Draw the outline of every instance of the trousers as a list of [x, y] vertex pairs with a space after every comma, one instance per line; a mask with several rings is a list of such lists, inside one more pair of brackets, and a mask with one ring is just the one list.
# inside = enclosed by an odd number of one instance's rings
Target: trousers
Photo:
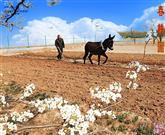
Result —
[[62, 59], [63, 49], [62, 47], [57, 47], [58, 53], [57, 57], [59, 60]]

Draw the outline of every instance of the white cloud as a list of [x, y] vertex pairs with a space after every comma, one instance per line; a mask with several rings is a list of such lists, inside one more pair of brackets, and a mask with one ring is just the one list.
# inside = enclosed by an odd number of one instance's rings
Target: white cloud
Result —
[[116, 32], [128, 30], [127, 29], [128, 27], [126, 26], [114, 24], [114, 23], [106, 21], [99, 19], [95, 19], [93, 20], [89, 18], [85, 17], [73, 22], [69, 23], [66, 22], [66, 21], [56, 17], [46, 17], [40, 20], [35, 20], [29, 21], [27, 25], [23, 29], [19, 31], [19, 33], [13, 36], [12, 39], [15, 40], [16, 44], [18, 44], [22, 45], [27, 44], [28, 37], [31, 45], [40, 44], [44, 44], [45, 42], [45, 35], [47, 39], [47, 43], [52, 44], [53, 44], [57, 34], [59, 34], [64, 38], [65, 42], [71, 43], [74, 39], [75, 42], [81, 41], [84, 41], [84, 39], [89, 40], [95, 40], [95, 34], [96, 36], [97, 41], [102, 40], [110, 34], [115, 35], [116, 35], [115, 40], [119, 40], [121, 38], [119, 34]]
[[[40, 20], [33, 20], [28, 22], [27, 26], [26, 26], [21, 30], [19, 30], [19, 33], [13, 36], [12, 39], [13, 39], [15, 44], [20, 45], [26, 45], [28, 44], [28, 40], [29, 38], [30, 45], [40, 45], [45, 43], [45, 35], [47, 44], [54, 44], [54, 41], [56, 37], [56, 35], [61, 34], [64, 39], [66, 43], [78, 42], [87, 41], [95, 41], [95, 37], [97, 41], [104, 40], [109, 34], [116, 35], [115, 40], [120, 40], [121, 38], [119, 34], [117, 32], [129, 30], [132, 28], [135, 30], [148, 30], [153, 22], [155, 25], [155, 29], [158, 23], [164, 23], [165, 25], [165, 16], [161, 17], [159, 17], [157, 13], [158, 7], [158, 6], [155, 7], [151, 7], [149, 8], [144, 10], [143, 15], [138, 18], [135, 18], [130, 26], [118, 25], [112, 22], [103, 20], [101, 19], [93, 19], [85, 17], [70, 23], [67, 22], [67, 21], [57, 17], [46, 17]], [[161, 4], [165, 7], [165, 2]]]
[[[147, 30], [146, 29], [148, 30], [151, 26], [153, 23], [155, 26], [156, 27], [158, 23], [164, 23], [165, 25], [165, 18], [163, 15], [162, 17], [158, 16], [158, 6], [154, 7], [151, 7], [147, 9], [145, 9], [142, 16], [138, 18], [134, 19], [134, 20], [130, 26], [128, 27], [131, 28], [138, 30], [145, 30], [143, 29]], [[165, 7], [165, 2], [161, 4], [161, 5]]]

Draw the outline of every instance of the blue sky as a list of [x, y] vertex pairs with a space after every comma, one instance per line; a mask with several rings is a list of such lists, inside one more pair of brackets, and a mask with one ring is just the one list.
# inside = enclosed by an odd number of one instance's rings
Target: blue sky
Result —
[[62, 0], [61, 3], [56, 6], [51, 7], [47, 6], [46, 1], [47, 0], [34, 0], [33, 5], [33, 6], [25, 16], [26, 21], [34, 19], [40, 19], [47, 16], [54, 16], [59, 17], [70, 22], [77, 20], [83, 17], [96, 18], [105, 19], [103, 20], [111, 21], [118, 24], [129, 25], [131, 24], [134, 19], [142, 15], [145, 9], [150, 7], [159, 5], [159, 4], [164, 2], [164, 0]]
[[[10, 44], [17, 44], [22, 45], [27, 39], [27, 35], [29, 36], [32, 44], [43, 44], [39, 42], [45, 34], [49, 39], [53, 39], [51, 42], [53, 43], [55, 35], [60, 34], [67, 38], [72, 38], [73, 34], [77, 38], [83, 39], [85, 36], [90, 37], [89, 40], [97, 34], [98, 41], [105, 37], [109, 33], [117, 35], [115, 39], [120, 39], [120, 38], [117, 32], [127, 30], [131, 27], [130, 26], [137, 30], [144, 30], [145, 25], [148, 25], [151, 18], [155, 18], [155, 23], [162, 21], [165, 23], [165, 17], [160, 18], [157, 14], [157, 9], [158, 5], [164, 3], [165, 6], [165, 0], [62, 0], [58, 5], [51, 7], [47, 5], [47, 0], [30, 0], [33, 1], [32, 6], [26, 14], [25, 12], [20, 20], [22, 20], [22, 26], [24, 26], [23, 30], [15, 28], [12, 32], [8, 32], [7, 28], [0, 27], [1, 34], [0, 39], [1, 46], [7, 46], [7, 34], [10, 40]], [[98, 33], [95, 27], [96, 23], [100, 25], [103, 29]], [[3, 9], [2, 5], [1, 3], [0, 8]], [[95, 20], [92, 22], [91, 24], [91, 20]], [[21, 41], [18, 43], [16, 42]]]

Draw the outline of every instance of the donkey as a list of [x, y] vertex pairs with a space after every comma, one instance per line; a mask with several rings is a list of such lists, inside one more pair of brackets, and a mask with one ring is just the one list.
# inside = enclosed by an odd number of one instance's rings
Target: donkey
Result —
[[101, 55], [105, 57], [106, 58], [104, 62], [102, 63], [105, 64], [107, 62], [108, 58], [108, 57], [105, 53], [109, 47], [110, 50], [113, 50], [113, 45], [114, 41], [113, 40], [115, 36], [115, 34], [112, 38], [110, 34], [109, 33], [109, 37], [102, 42], [87, 42], [85, 46], [85, 54], [83, 58], [84, 59], [84, 63], [85, 65], [85, 61], [88, 55], [88, 57], [92, 65], [93, 63], [91, 59], [92, 55], [98, 55], [98, 65], [100, 65], [100, 57]]

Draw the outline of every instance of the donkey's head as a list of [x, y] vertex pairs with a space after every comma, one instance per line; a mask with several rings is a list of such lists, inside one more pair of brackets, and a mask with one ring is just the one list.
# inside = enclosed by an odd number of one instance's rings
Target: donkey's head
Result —
[[107, 45], [105, 46], [107, 47], [111, 50], [113, 50], [113, 45], [114, 41], [113, 40], [115, 36], [115, 34], [112, 38], [110, 33], [109, 36], [107, 39], [105, 39], [103, 44]]

